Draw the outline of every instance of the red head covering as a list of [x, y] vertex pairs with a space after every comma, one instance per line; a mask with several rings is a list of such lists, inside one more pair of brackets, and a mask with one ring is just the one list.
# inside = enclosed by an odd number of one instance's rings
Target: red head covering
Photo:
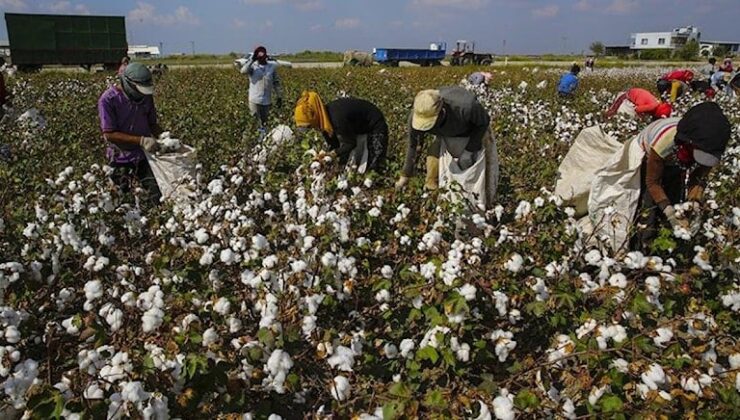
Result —
[[267, 61], [267, 51], [265, 47], [263, 46], [258, 46], [254, 51], [253, 55], [253, 59], [254, 59], [263, 64]]
[[658, 105], [654, 111], [653, 115], [657, 119], [670, 117], [670, 116], [672, 112], [672, 107], [669, 103], [663, 102]]

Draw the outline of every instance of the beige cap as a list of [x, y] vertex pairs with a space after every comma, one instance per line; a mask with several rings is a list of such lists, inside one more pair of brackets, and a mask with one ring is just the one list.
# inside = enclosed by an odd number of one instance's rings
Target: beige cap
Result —
[[424, 131], [430, 131], [434, 126], [442, 108], [443, 102], [439, 90], [424, 90], [418, 93], [414, 101], [412, 121], [412, 126], [415, 130]]

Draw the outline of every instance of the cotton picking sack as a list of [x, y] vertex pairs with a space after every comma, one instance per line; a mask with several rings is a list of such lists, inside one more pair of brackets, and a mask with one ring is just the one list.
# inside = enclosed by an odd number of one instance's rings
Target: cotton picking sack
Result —
[[369, 153], [367, 145], [367, 135], [358, 135], [356, 138], [356, 147], [351, 151], [350, 156], [347, 163], [347, 168], [356, 167], [357, 173], [363, 174], [366, 172], [369, 158]]
[[638, 207], [641, 188], [641, 167], [645, 153], [636, 137], [623, 145], [596, 173], [593, 180], [588, 201], [588, 214], [596, 237], [602, 238], [606, 237], [612, 250], [616, 252], [622, 250], [627, 243], [630, 229]]
[[578, 136], [558, 168], [559, 176], [554, 193], [564, 200], [565, 204], [574, 208], [578, 217], [588, 214], [588, 201], [594, 175], [622, 146], [616, 139], [604, 133], [599, 125], [582, 129]]
[[147, 159], [164, 199], [171, 200], [188, 199], [194, 192], [189, 187], [190, 180], [195, 178], [196, 152], [191, 146], [182, 145], [177, 151], [162, 153], [146, 153]]
[[483, 139], [483, 149], [479, 152], [475, 163], [464, 171], [459, 165], [456, 158], [452, 155], [448, 149], [447, 141], [443, 138], [439, 139], [441, 143], [439, 169], [439, 187], [444, 188], [454, 183], [460, 184], [462, 190], [462, 194], [451, 192], [447, 195], [449, 200], [456, 202], [464, 197], [482, 211], [490, 208], [496, 194], [499, 172], [498, 156], [495, 142], [489, 129]]
[[620, 106], [617, 112], [617, 113], [621, 114], [626, 115], [632, 118], [636, 118], [638, 115], [636, 111], [636, 107], [634, 103], [627, 99], [625, 99]]

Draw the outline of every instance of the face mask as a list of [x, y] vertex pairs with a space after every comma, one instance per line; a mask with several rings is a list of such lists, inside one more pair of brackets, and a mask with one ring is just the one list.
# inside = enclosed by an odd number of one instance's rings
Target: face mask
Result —
[[685, 168], [691, 167], [695, 163], [693, 155], [694, 150], [694, 146], [690, 144], [680, 144], [676, 152], [676, 157], [679, 165]]
[[137, 90], [135, 86], [131, 83], [126, 80], [125, 77], [121, 76], [120, 80], [124, 92], [127, 97], [133, 102], [139, 104], [144, 100], [145, 96]]

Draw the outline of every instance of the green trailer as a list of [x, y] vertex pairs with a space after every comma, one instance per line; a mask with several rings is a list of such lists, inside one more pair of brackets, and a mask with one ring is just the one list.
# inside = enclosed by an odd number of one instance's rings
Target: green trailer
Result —
[[94, 65], [102, 65], [107, 69], [115, 69], [123, 56], [127, 54], [128, 48], [126, 36], [125, 18], [120, 16], [90, 16], [5, 13], [5, 17], [10, 46], [10, 61], [21, 70], [38, 70], [45, 65], [54, 65], [81, 66], [89, 70]]

